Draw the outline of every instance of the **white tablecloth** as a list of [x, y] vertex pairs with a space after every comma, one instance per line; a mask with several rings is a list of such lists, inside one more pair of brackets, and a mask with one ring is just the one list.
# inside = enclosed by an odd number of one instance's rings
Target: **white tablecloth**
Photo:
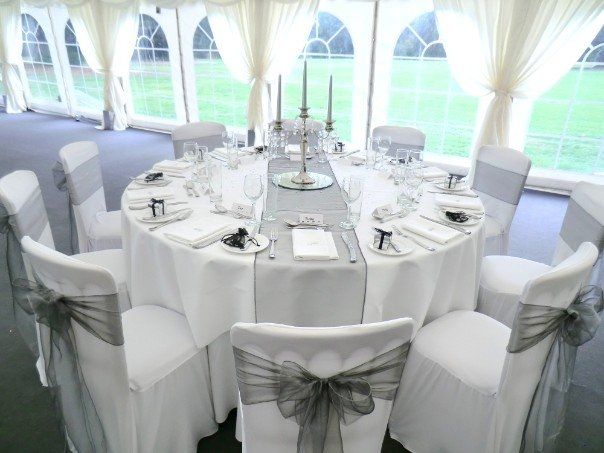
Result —
[[[148, 231], [149, 224], [140, 222], [138, 218], [149, 215], [148, 211], [129, 210], [127, 199], [122, 197], [123, 241], [127, 258], [128, 280], [132, 305], [158, 304], [186, 315], [198, 347], [204, 347], [229, 330], [232, 324], [238, 321], [255, 322], [254, 279], [254, 256], [230, 253], [217, 243], [202, 249], [194, 249], [167, 239], [163, 234], [170, 231], [170, 226], [153, 232]], [[408, 316], [416, 320], [416, 328], [452, 310], [474, 309], [484, 240], [484, 229], [481, 221], [478, 225], [466, 227], [472, 231], [470, 236], [461, 235], [445, 245], [431, 244], [437, 247], [437, 252], [429, 252], [418, 246], [409, 255], [394, 257], [383, 256], [372, 251], [366, 246], [372, 241], [374, 226], [385, 227], [370, 216], [376, 206], [389, 203], [395, 205], [397, 188], [385, 173], [352, 166], [347, 159], [336, 159], [331, 163], [338, 180], [349, 174], [358, 174], [366, 177], [362, 217], [356, 231], [367, 266], [367, 288], [362, 320], [366, 323]], [[245, 156], [240, 170], [223, 170], [223, 204], [229, 206], [234, 202], [247, 202], [242, 189], [244, 175], [251, 172], [266, 174], [268, 161]], [[207, 195], [196, 198], [187, 198], [182, 179], [174, 179], [170, 186], [175, 188], [177, 200], [187, 200], [194, 211], [191, 220], [195, 221], [217, 216], [208, 212], [212, 206]], [[419, 211], [409, 216], [425, 213], [436, 219], [432, 194], [425, 192]], [[242, 222], [225, 216], [218, 217], [237, 226]], [[260, 201], [257, 205], [258, 216], [263, 206]], [[422, 238], [425, 243], [432, 242]]]

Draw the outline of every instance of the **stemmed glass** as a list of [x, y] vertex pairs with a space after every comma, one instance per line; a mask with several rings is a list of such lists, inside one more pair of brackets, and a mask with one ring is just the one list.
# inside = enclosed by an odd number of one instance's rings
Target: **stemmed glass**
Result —
[[421, 161], [416, 161], [408, 164], [405, 170], [404, 183], [404, 187], [403, 189], [407, 197], [410, 201], [410, 209], [415, 211], [418, 207], [414, 205], [418, 203], [422, 193], [423, 173], [423, 169]]
[[385, 168], [384, 160], [387, 153], [390, 149], [391, 143], [391, 137], [377, 137], [377, 146], [379, 158], [378, 168], [381, 169]]
[[367, 142], [366, 159], [366, 167], [370, 169], [376, 169], [377, 157], [379, 145], [379, 139], [373, 136], [368, 138]]
[[247, 174], [244, 179], [244, 193], [247, 198], [252, 202], [252, 212], [253, 216], [252, 219], [246, 222], [246, 225], [250, 226], [254, 226], [258, 223], [256, 219], [256, 212], [255, 208], [256, 202], [262, 195], [264, 191], [264, 186], [263, 181], [261, 176], [256, 174]]
[[356, 201], [357, 201], [362, 194], [363, 190], [363, 179], [356, 176], [348, 176], [350, 177], [345, 177], [340, 185], [342, 196], [347, 206], [347, 216], [346, 220], [340, 223], [340, 227], [344, 229], [354, 229], [354, 223], [351, 217], [351, 205]]

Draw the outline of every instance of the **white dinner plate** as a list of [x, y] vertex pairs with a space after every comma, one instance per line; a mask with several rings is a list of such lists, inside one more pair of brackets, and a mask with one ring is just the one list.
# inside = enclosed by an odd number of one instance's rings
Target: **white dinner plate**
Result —
[[150, 186], [148, 187], [157, 186], [168, 185], [170, 181], [166, 180], [162, 178], [162, 179], [150, 181], [148, 182], [144, 181], [144, 177], [140, 179], [135, 179], [134, 182], [139, 185], [142, 186]]
[[[468, 226], [475, 225], [477, 224], [479, 220], [470, 217], [467, 221], [462, 223], [458, 222], [455, 222], [451, 220], [446, 216], [445, 212], [439, 210], [438, 213], [439, 217], [443, 220], [453, 225]], [[447, 209], [452, 212], [462, 211], [464, 210]]]
[[[173, 211], [169, 211], [164, 215], [153, 217], [150, 215], [146, 215], [143, 217], [138, 218], [138, 220], [144, 223], [162, 223], [170, 219], [176, 215], [181, 211], [188, 208], [178, 209]], [[144, 214], [149, 214], [146, 210]], [[149, 212], [151, 211], [149, 208]]]
[[257, 253], [267, 248], [270, 242], [268, 238], [261, 234], [256, 234], [255, 238], [259, 244], [258, 246], [251, 244], [248, 248], [244, 250], [234, 247], [229, 246], [222, 242], [220, 242], [221, 246], [226, 250], [232, 253], [239, 254], [252, 254]]
[[446, 187], [446, 186], [442, 180], [441, 181], [433, 183], [435, 187], [439, 188], [438, 189], [450, 192], [459, 192], [467, 190], [468, 188], [466, 183], [458, 183], [455, 188], [450, 188]]
[[399, 256], [403, 256], [408, 254], [413, 251], [413, 245], [410, 244], [410, 242], [404, 239], [396, 238], [398, 239], [394, 241], [401, 251], [400, 253], [395, 251], [391, 246], [385, 250], [381, 250], [373, 246], [372, 242], [367, 245], [369, 249], [379, 254], [386, 256], [393, 256], [391, 257]]

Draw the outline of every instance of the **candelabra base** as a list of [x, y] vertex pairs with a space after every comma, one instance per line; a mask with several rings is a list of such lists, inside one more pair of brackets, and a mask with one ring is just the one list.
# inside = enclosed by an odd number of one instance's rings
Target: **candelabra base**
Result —
[[292, 182], [296, 184], [313, 184], [316, 182], [308, 173], [304, 171], [300, 171], [297, 175], [292, 178]]
[[[306, 173], [304, 172], [287, 172], [279, 174], [278, 179], [279, 177], [278, 185], [284, 188], [296, 190], [316, 190], [325, 188], [331, 186], [333, 183], [333, 179], [329, 176], [322, 174], [311, 172]], [[302, 174], [311, 179], [313, 182], [300, 183], [295, 181], [298, 176], [302, 175]]]

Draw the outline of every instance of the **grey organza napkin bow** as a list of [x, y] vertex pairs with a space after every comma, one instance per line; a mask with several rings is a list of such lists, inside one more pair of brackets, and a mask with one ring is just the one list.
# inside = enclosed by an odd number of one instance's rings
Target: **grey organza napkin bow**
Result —
[[548, 354], [539, 383], [535, 391], [525, 426], [521, 451], [526, 452], [546, 452], [554, 450], [557, 437], [563, 425], [567, 398], [574, 368], [577, 347], [594, 338], [600, 322], [599, 314], [604, 306], [602, 288], [590, 286], [583, 289], [567, 309], [520, 303], [514, 322], [512, 332], [507, 349], [511, 353], [523, 352], [537, 344], [553, 332], [556, 336]]
[[297, 449], [298, 453], [344, 452], [339, 423], [349, 425], [362, 416], [373, 412], [375, 405], [374, 399], [393, 400], [398, 388], [409, 347], [409, 342], [380, 355], [370, 361], [349, 370], [327, 378], [319, 378], [295, 362], [289, 361], [277, 364], [237, 348], [234, 349], [241, 400], [244, 405], [275, 401], [283, 417], [287, 419], [293, 417], [299, 426]]
[[[66, 427], [70, 439], [79, 453], [107, 452], [106, 437], [97, 411], [85, 382], [78, 358], [77, 346], [72, 325], [72, 320], [100, 340], [115, 346], [123, 345], [124, 341], [117, 294], [93, 296], [66, 297], [46, 287], [40, 283], [17, 279], [12, 284], [14, 297], [23, 310], [35, 313], [36, 321], [49, 329], [40, 331], [40, 342], [49, 389], [59, 417], [60, 429], [64, 434]], [[64, 423], [69, 419], [69, 425]]]

